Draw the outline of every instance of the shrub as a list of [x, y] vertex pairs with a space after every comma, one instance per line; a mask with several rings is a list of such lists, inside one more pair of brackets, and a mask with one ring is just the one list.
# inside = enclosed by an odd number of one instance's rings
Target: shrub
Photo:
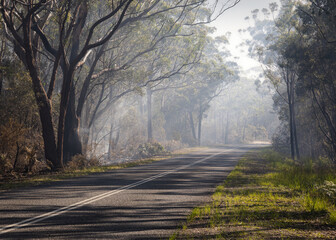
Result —
[[8, 157], [7, 159], [6, 154], [0, 154], [0, 175], [4, 175], [9, 172], [12, 168], [12, 164], [10, 163]]
[[[48, 167], [45, 163], [44, 158], [43, 143], [42, 139], [41, 134], [34, 130], [26, 128], [24, 125], [12, 119], [10, 119], [6, 124], [0, 125], [0, 175], [6, 175], [14, 171], [18, 173], [37, 173], [37, 171], [45, 171]], [[41, 166], [35, 166], [36, 164]]]
[[24, 139], [25, 133], [28, 130], [23, 127], [23, 125], [11, 119], [5, 124], [0, 126], [0, 156], [1, 154], [0, 161], [0, 173], [3, 175], [7, 174], [10, 171], [14, 169], [17, 163], [22, 151], [21, 146]]
[[79, 154], [73, 157], [72, 157], [71, 161], [68, 162], [66, 166], [66, 170], [73, 171], [87, 168], [97, 166], [101, 165], [100, 164], [99, 160], [96, 158], [87, 159], [84, 155]]
[[172, 140], [171, 140], [169, 141], [164, 142], [165, 149], [170, 152], [183, 148], [184, 148], [187, 146], [180, 141]]
[[319, 194], [324, 197], [328, 199], [330, 202], [335, 203], [336, 203], [336, 184], [334, 182], [330, 181], [323, 181], [325, 182], [321, 185], [316, 186], [316, 189]]
[[138, 146], [136, 156], [138, 158], [146, 158], [161, 155], [167, 155], [168, 153], [160, 143], [156, 142], [151, 142], [153, 143], [145, 143]]

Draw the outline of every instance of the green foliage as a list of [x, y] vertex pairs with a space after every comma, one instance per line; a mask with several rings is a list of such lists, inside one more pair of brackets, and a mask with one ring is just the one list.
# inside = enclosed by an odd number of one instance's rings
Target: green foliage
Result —
[[269, 159], [274, 172], [266, 175], [262, 182], [263, 185], [270, 185], [276, 187], [284, 187], [289, 188], [302, 196], [302, 203], [309, 212], [327, 212], [329, 215], [329, 221], [334, 222], [333, 218], [336, 205], [336, 176], [333, 165], [331, 168], [330, 161], [323, 158], [314, 161], [311, 159], [307, 158], [299, 163], [296, 163], [290, 159], [282, 157], [278, 154], [271, 151], [265, 153], [266, 159]]
[[14, 60], [13, 60], [5, 64], [4, 79], [4, 87], [0, 95], [0, 124], [6, 124], [10, 119], [14, 119], [14, 120], [28, 128], [32, 127], [37, 128], [39, 119], [38, 116], [37, 106], [35, 100], [34, 94], [32, 90], [32, 84], [30, 78], [28, 74], [23, 68], [21, 64]]
[[268, 180], [272, 182], [276, 186], [282, 185], [298, 190], [302, 192], [307, 192], [312, 191], [316, 185], [324, 184], [324, 181], [335, 181], [336, 177], [335, 173], [329, 164], [324, 165], [323, 166], [324, 162], [318, 161], [313, 161], [310, 159], [300, 163], [295, 163], [290, 159], [281, 157], [281, 158], [273, 161], [272, 164], [275, 169], [277, 169], [277, 172], [270, 175]]
[[[329, 96], [333, 96], [336, 82], [335, 73], [335, 22], [336, 5], [334, 1], [317, 0], [311, 1], [283, 0], [277, 17], [273, 20], [267, 17], [262, 20], [258, 19], [255, 23], [254, 27], [250, 27], [248, 30], [254, 40], [248, 42], [250, 54], [254, 55], [261, 62], [265, 65], [264, 77], [270, 81], [276, 90], [274, 97], [274, 105], [282, 125], [277, 134], [272, 140], [275, 147], [285, 153], [290, 151], [293, 157], [296, 155], [306, 156], [313, 158], [326, 155], [336, 162], [336, 140], [335, 127], [336, 123], [334, 119], [336, 99]], [[273, 14], [277, 7], [272, 3], [269, 8]], [[291, 134], [293, 136], [292, 140], [288, 141]], [[294, 132], [291, 127], [296, 128]]]
[[322, 196], [326, 198], [332, 203], [336, 203], [336, 184], [332, 181], [327, 181], [327, 180], [323, 182], [325, 183], [316, 186], [316, 190], [318, 194], [318, 196]]
[[169, 154], [169, 152], [165, 150], [163, 146], [160, 143], [156, 142], [150, 142], [146, 143], [139, 145], [138, 149], [137, 147], [136, 156], [139, 158], [146, 158], [154, 156], [163, 156]]

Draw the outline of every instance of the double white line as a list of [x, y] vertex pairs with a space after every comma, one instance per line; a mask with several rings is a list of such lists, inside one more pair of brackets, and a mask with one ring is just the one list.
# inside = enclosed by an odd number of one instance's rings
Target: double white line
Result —
[[20, 228], [26, 227], [33, 224], [62, 214], [81, 207], [88, 204], [98, 201], [111, 196], [122, 192], [126, 190], [131, 189], [146, 183], [165, 176], [187, 168], [197, 164], [205, 161], [215, 156], [222, 154], [222, 152], [220, 152], [207, 157], [196, 161], [188, 165], [182, 166], [178, 168], [167, 171], [153, 176], [136, 182], [102, 194], [89, 198], [61, 208], [55, 210], [35, 217], [24, 220], [14, 224], [8, 225], [0, 229], [0, 235], [13, 231]]

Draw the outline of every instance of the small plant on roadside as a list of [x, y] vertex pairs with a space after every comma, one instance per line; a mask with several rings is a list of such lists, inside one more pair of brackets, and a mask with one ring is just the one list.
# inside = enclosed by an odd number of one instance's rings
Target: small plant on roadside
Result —
[[24, 125], [13, 119], [9, 119], [9, 121], [5, 124], [0, 126], [0, 175], [10, 179], [15, 178], [22, 175], [33, 175], [48, 168], [44, 161], [43, 150], [41, 136], [35, 131], [24, 126]]
[[136, 155], [137, 158], [147, 158], [155, 156], [164, 156], [169, 154], [169, 152], [165, 150], [163, 146], [160, 143], [156, 142], [149, 142], [139, 145], [139, 146], [136, 152], [137, 152]]
[[331, 203], [335, 203], [336, 205], [336, 184], [334, 182], [325, 180], [326, 181], [321, 185], [316, 186], [317, 192], [322, 196], [323, 196], [328, 199]]
[[73, 171], [80, 170], [91, 167], [100, 166], [100, 163], [98, 159], [96, 158], [87, 159], [84, 155], [79, 154], [73, 157], [72, 157], [71, 161], [68, 162], [65, 169], [68, 171]]

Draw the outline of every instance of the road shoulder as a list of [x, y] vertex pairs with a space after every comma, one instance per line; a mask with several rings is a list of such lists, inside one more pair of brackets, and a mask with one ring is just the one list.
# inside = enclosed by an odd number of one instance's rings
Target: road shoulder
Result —
[[254, 150], [245, 155], [239, 162], [234, 171], [232, 171], [222, 185], [218, 186], [209, 203], [193, 209], [191, 213], [179, 229], [169, 239], [177, 239], [261, 239], [333, 239], [336, 235], [336, 226], [328, 220], [328, 213], [325, 209], [317, 210], [307, 209], [301, 194], [294, 190], [284, 186], [276, 186], [271, 184], [269, 180], [273, 176], [276, 171], [276, 167], [267, 156], [266, 150]]

